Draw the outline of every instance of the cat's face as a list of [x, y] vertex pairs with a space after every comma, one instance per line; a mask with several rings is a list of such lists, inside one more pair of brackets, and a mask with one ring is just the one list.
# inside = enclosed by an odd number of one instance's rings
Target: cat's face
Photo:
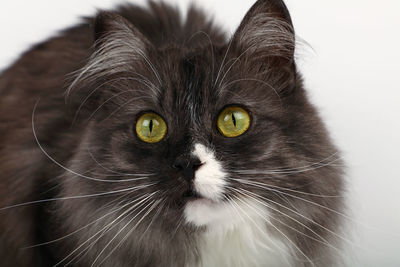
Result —
[[[215, 47], [212, 55], [210, 46], [185, 53], [178, 49], [170, 49], [158, 52], [159, 61], [149, 56], [152, 66], [163, 83], [157, 87], [158, 79], [149, 80], [157, 89], [152, 91], [142, 82], [116, 82], [113, 86], [117, 86], [122, 92], [133, 91], [118, 95], [112, 100], [118, 103], [104, 108], [105, 117], [94, 125], [88, 141], [91, 152], [100, 164], [110, 169], [123, 173], [143, 174], [144, 178], [134, 181], [134, 185], [155, 184], [145, 191], [151, 192], [159, 190], [158, 196], [164, 198], [170, 208], [184, 212], [187, 219], [197, 225], [201, 225], [210, 218], [218, 215], [219, 211], [212, 215], [197, 209], [219, 208], [218, 204], [238, 195], [237, 189], [245, 188], [238, 179], [257, 178], [252, 172], [261, 172], [274, 169], [279, 163], [282, 167], [286, 159], [279, 153], [289, 149], [281, 132], [282, 124], [288, 123], [280, 116], [284, 111], [282, 100], [273, 87], [266, 81], [257, 79], [259, 76], [245, 70], [242, 62], [234, 61], [241, 51], [229, 51], [224, 63], [227, 46]], [[227, 137], [218, 128], [218, 117], [226, 108], [240, 107], [248, 114], [249, 126], [245, 132], [235, 137]], [[150, 112], [158, 114], [166, 123], [166, 134], [159, 142], [151, 143], [142, 140], [136, 131], [136, 125], [140, 117]], [[98, 173], [109, 173], [89, 160]], [[153, 77], [154, 73], [141, 72], [140, 76]], [[108, 179], [127, 179], [122, 176]]]
[[[87, 176], [99, 180], [67, 179], [66, 184], [79, 185], [85, 193], [117, 192], [85, 203], [97, 210], [113, 202], [102, 214], [117, 206], [136, 203], [141, 215], [134, 219], [136, 223], [141, 218], [150, 233], [156, 227], [174, 230], [187, 227], [200, 230], [222, 227], [233, 228], [247, 216], [265, 218], [266, 223], [301, 241], [308, 238], [291, 231], [288, 227], [304, 231], [304, 225], [311, 229], [321, 230], [298, 214], [304, 214], [326, 226], [326, 220], [336, 221], [328, 212], [317, 205], [335, 206], [334, 201], [319, 196], [341, 194], [341, 183], [336, 170], [331, 164], [337, 157], [313, 108], [307, 101], [294, 64], [294, 37], [290, 20], [285, 12], [276, 13], [273, 6], [268, 6], [260, 2], [249, 13], [230, 42], [212, 45], [206, 37], [201, 44], [185, 47], [154, 47], [136, 30], [121, 18], [110, 14], [100, 14], [97, 23], [97, 51], [73, 86], [90, 87], [83, 99], [89, 95], [96, 99], [87, 101], [93, 107], [88, 113], [90, 120], [79, 152], [70, 167], [81, 170]], [[247, 116], [248, 127], [236, 137], [228, 136], [218, 127], [220, 113], [232, 107], [241, 109]], [[166, 124], [165, 136], [155, 142], [147, 142], [141, 138], [136, 129], [140, 117], [148, 113], [156, 113]], [[269, 219], [267, 214], [272, 214], [278, 219]], [[308, 237], [316, 234], [306, 229]], [[127, 207], [119, 211], [122, 215]]]

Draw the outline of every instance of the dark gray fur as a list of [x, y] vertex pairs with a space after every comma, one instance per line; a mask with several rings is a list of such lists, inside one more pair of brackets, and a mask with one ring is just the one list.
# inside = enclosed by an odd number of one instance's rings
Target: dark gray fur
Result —
[[[229, 173], [229, 186], [247, 190], [273, 201], [268, 203], [289, 216], [272, 211], [273, 215], [282, 222], [273, 221], [274, 225], [288, 236], [316, 266], [331, 266], [337, 253], [321, 241], [326, 240], [333, 246], [339, 247], [333, 232], [339, 232], [340, 217], [336, 211], [342, 212], [343, 180], [339, 157], [314, 107], [309, 103], [294, 61], [295, 37], [288, 11], [281, 0], [259, 0], [250, 10], [231, 39], [195, 8], [189, 9], [186, 21], [182, 21], [178, 12], [167, 4], [150, 2], [146, 9], [131, 5], [122, 6], [111, 12], [100, 12], [95, 19], [87, 18], [82, 24], [64, 31], [57, 36], [33, 47], [0, 75], [0, 202], [0, 252], [1, 266], [53, 266], [125, 211], [124, 205], [139, 197], [154, 194], [152, 200], [162, 203], [153, 209], [145, 203], [94, 242], [88, 242], [60, 265], [90, 266], [99, 254], [96, 264], [107, 266], [175, 266], [194, 265], [199, 259], [195, 241], [202, 230], [181, 222], [184, 194], [191, 187], [180, 171], [172, 166], [177, 157], [188, 156], [192, 144], [198, 142], [215, 149], [217, 158]], [[250, 112], [252, 119], [250, 129], [239, 138], [225, 138], [216, 129], [216, 117], [225, 106], [233, 104], [242, 106]], [[161, 143], [147, 144], [138, 139], [133, 129], [137, 118], [145, 111], [152, 111], [162, 115], [168, 125], [168, 134]], [[49, 201], [45, 199], [87, 195], [120, 190], [150, 183], [156, 184], [131, 193], [123, 192], [99, 196]], [[296, 266], [312, 266], [300, 252], [293, 249]], [[236, 178], [271, 185], [270, 190], [237, 182]], [[89, 226], [56, 242], [31, 248], [22, 248], [63, 237], [89, 224]], [[146, 179], [121, 182], [114, 181], [142, 177], [122, 174], [151, 174]], [[50, 160], [39, 147], [32, 132], [32, 119], [39, 143], [54, 161]], [[14, 207], [9, 206], [37, 200], [45, 202]], [[124, 208], [94, 223], [90, 224], [118, 207]], [[113, 240], [117, 232], [136, 215], [139, 215]], [[129, 231], [139, 221], [137, 228], [118, 246]], [[228, 191], [226, 195], [235, 196], [236, 191]], [[140, 222], [147, 210], [151, 212]], [[299, 213], [285, 209], [283, 205]]]

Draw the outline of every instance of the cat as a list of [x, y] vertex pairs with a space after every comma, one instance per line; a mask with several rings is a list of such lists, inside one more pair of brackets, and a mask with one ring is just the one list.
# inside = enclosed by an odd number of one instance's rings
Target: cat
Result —
[[129, 3], [110, 11], [100, 11], [94, 18], [86, 18], [78, 25], [65, 30], [56, 36], [33, 47], [0, 75], [0, 252], [1, 266], [244, 266], [335, 266], [340, 258], [341, 212], [345, 209], [343, 170], [340, 156], [316, 110], [309, 101], [294, 58], [296, 37], [288, 10], [282, 0], [258, 0], [246, 14], [233, 36], [229, 37], [197, 8], [191, 6], [184, 21], [176, 9], [164, 3], [149, 2], [147, 9]]

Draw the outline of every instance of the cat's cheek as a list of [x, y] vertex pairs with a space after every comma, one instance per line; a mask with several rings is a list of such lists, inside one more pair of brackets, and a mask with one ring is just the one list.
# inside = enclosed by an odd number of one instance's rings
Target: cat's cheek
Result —
[[193, 183], [194, 189], [200, 196], [213, 201], [218, 202], [222, 200], [226, 185], [226, 181], [227, 173], [223, 169], [222, 165], [215, 157], [214, 153], [209, 149], [203, 145], [199, 143], [194, 145], [193, 155], [199, 158], [203, 165], [195, 172], [195, 177]]

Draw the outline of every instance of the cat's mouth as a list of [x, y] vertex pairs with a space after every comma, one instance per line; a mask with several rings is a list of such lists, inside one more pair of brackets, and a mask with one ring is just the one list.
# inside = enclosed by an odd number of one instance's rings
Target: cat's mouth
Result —
[[184, 200], [188, 201], [192, 201], [202, 199], [204, 199], [204, 197], [203, 197], [199, 194], [193, 190], [191, 189], [187, 190], [182, 196]]
[[193, 190], [189, 190], [185, 192], [182, 197], [185, 203], [189, 204], [189, 203], [193, 204], [212, 205], [217, 203], [213, 200], [198, 193]]

